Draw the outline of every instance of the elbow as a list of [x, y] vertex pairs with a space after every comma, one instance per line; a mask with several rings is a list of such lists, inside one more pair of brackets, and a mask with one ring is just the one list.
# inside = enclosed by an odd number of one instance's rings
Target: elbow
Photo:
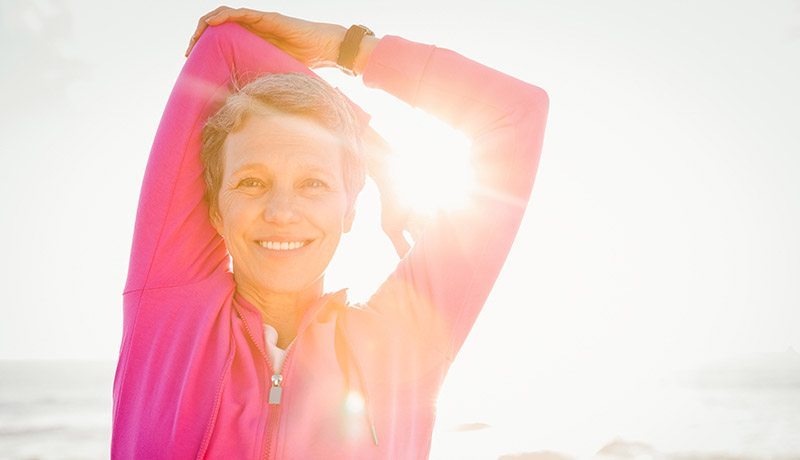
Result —
[[543, 89], [538, 87], [533, 87], [535, 88], [536, 100], [539, 105], [544, 113], [546, 113], [549, 107], [549, 96], [547, 92]]
[[234, 22], [228, 22], [221, 24], [207, 27], [203, 32], [197, 43], [205, 42], [214, 44], [235, 43], [249, 32], [240, 25]]
[[538, 153], [541, 149], [549, 106], [549, 95], [542, 89], [533, 85], [526, 85], [526, 89], [520, 96], [510, 115], [514, 125], [518, 127], [517, 136], [517, 140], [522, 144], [528, 146], [531, 151]]
[[520, 130], [516, 133], [519, 144], [525, 146], [520, 150], [525, 152], [526, 164], [522, 169], [528, 171], [530, 183], [526, 184], [528, 188], [532, 185], [537, 169], [543, 145], [547, 115], [549, 108], [549, 96], [544, 90], [538, 87], [531, 85], [526, 97], [521, 99], [520, 104], [515, 112]]
[[534, 114], [538, 115], [542, 119], [546, 118], [549, 107], [549, 97], [546, 91], [539, 87], [528, 84], [524, 96], [520, 97], [516, 110], [519, 113]]

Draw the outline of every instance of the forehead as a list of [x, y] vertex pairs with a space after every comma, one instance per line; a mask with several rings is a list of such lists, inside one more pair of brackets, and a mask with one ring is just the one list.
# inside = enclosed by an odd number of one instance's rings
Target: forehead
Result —
[[255, 114], [247, 116], [241, 127], [227, 136], [224, 146], [226, 173], [233, 173], [243, 166], [256, 164], [271, 170], [319, 168], [332, 172], [342, 170], [342, 142], [339, 137], [327, 129], [312, 121], [297, 115], [279, 114]]

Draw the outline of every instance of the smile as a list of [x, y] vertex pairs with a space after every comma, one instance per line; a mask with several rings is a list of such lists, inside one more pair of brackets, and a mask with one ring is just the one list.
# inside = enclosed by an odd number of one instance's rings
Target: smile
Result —
[[281, 251], [295, 250], [304, 247], [309, 241], [280, 242], [268, 241], [256, 241], [261, 247], [272, 250]]

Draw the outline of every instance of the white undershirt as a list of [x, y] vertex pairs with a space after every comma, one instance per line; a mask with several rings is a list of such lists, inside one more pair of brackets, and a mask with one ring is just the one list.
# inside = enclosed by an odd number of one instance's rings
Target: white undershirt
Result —
[[280, 374], [287, 351], [277, 346], [278, 336], [278, 331], [270, 325], [265, 323], [264, 326], [265, 341], [267, 350], [276, 374]]

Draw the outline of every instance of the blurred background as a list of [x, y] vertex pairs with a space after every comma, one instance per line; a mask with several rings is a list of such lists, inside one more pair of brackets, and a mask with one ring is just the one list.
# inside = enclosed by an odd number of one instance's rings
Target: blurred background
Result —
[[[527, 215], [504, 271], [441, 391], [431, 458], [565, 459], [570, 458], [800, 458], [800, 147], [800, 0], [671, 2], [637, 1], [354, 1], [323, 2], [277, 0], [230, 5], [277, 11], [301, 18], [343, 24], [364, 23], [381, 35], [390, 34], [445, 47], [548, 90], [551, 102], [543, 154]], [[122, 325], [121, 300], [139, 188], [152, 139], [198, 17], [219, 5], [208, 1], [136, 2], [0, 0], [0, 215], [4, 257], [0, 268], [0, 459], [107, 459], [111, 425], [111, 390]], [[373, 124], [402, 154], [420, 161], [464, 149], [459, 137], [434, 119], [329, 68], [318, 72], [373, 115]], [[327, 277], [327, 288], [350, 287], [351, 300], [365, 299], [396, 263], [390, 243], [379, 231], [376, 192], [369, 186], [360, 200], [357, 227], [344, 241]], [[428, 194], [446, 187], [446, 173], [427, 178]]]

